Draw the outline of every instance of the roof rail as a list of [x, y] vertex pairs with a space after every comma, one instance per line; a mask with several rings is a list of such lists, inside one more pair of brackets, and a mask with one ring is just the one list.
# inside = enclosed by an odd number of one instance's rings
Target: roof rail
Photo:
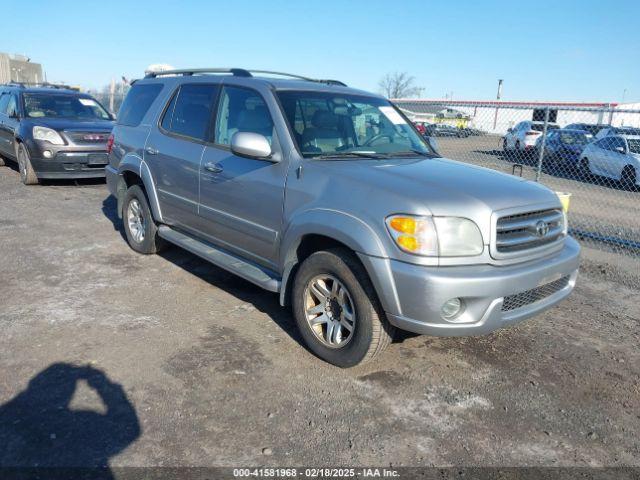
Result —
[[217, 73], [230, 73], [235, 76], [246, 77], [250, 77], [252, 76], [250, 72], [246, 70], [237, 68], [201, 68], [197, 69], [185, 69], [167, 70], [155, 72], [150, 72], [145, 75], [145, 78], [155, 78], [160, 76], [173, 75], [177, 75], [190, 76], [198, 74]]
[[321, 79], [316, 79], [288, 73], [274, 71], [260, 70], [248, 70], [252, 73], [263, 74], [276, 75], [288, 77], [305, 81], [309, 81], [313, 82], [329, 84], [329, 85], [348, 86], [342, 82], [337, 80]]
[[62, 84], [56, 84], [45, 82], [18, 82], [13, 81], [4, 85], [9, 86], [20, 88], [36, 87], [43, 88], [65, 89], [70, 90], [79, 91], [79, 87], [74, 87]]
[[241, 77], [253, 77], [253, 73], [258, 74], [275, 75], [293, 78], [300, 80], [320, 83], [324, 83], [329, 85], [348, 86], [339, 80], [323, 79], [315, 79], [298, 75], [281, 72], [265, 70], [253, 70], [238, 68], [200, 68], [198, 69], [187, 69], [169, 70], [154, 72], [150, 72], [145, 75], [145, 78], [154, 78], [167, 75], [177, 75], [190, 76], [199, 74], [218, 73], [226, 73]]

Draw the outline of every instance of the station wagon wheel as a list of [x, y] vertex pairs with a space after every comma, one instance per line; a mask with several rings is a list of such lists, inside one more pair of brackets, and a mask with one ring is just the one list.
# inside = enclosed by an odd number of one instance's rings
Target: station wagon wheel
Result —
[[356, 319], [356, 314], [351, 296], [345, 285], [332, 275], [321, 275], [313, 278], [309, 281], [305, 290], [305, 315], [310, 328], [319, 340], [326, 346], [330, 348], [340, 348], [345, 346], [353, 336]]

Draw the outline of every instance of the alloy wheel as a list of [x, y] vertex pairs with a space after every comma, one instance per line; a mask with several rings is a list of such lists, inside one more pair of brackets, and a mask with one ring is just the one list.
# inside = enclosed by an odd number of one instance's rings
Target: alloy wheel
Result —
[[304, 295], [305, 317], [310, 328], [318, 340], [325, 346], [331, 348], [343, 348], [352, 338], [354, 333], [356, 321], [356, 315], [353, 301], [349, 292], [344, 284], [334, 276], [326, 274], [313, 277], [306, 286]]
[[146, 223], [143, 214], [142, 206], [136, 198], [134, 198], [128, 203], [127, 214], [127, 219], [129, 230], [133, 239], [137, 243], [143, 243], [145, 236], [145, 229]]

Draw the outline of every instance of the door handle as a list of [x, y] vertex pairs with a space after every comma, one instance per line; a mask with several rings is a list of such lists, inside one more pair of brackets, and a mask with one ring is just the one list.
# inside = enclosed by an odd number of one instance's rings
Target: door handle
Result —
[[145, 148], [145, 152], [150, 155], [155, 155], [159, 153], [160, 152], [156, 149], [152, 147], [149, 146]]
[[204, 169], [210, 172], [215, 173], [220, 173], [224, 170], [223, 169], [219, 164], [216, 164], [209, 162], [204, 165]]

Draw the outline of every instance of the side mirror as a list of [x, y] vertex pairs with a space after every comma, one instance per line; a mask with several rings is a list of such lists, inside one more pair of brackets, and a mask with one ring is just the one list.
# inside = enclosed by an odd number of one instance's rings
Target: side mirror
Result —
[[10, 112], [9, 117], [10, 118], [14, 119], [18, 119], [19, 117], [18, 112], [14, 110], [15, 111]]
[[271, 146], [265, 136], [251, 132], [237, 132], [232, 136], [230, 148], [232, 152], [237, 155], [251, 158], [264, 159], [268, 159], [272, 154]]

